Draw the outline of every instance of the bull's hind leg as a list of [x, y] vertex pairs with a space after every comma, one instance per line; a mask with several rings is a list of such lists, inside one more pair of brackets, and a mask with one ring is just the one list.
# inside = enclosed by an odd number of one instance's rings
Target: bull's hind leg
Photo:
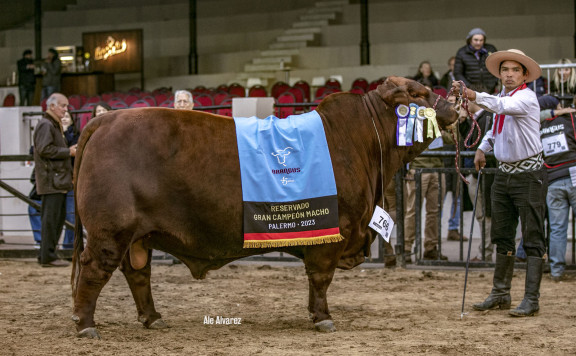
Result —
[[162, 329], [167, 327], [160, 314], [155, 309], [154, 303], [151, 291], [150, 279], [151, 273], [151, 266], [152, 250], [148, 250], [148, 258], [145, 266], [138, 270], [134, 269], [130, 262], [130, 255], [128, 252], [123, 260], [120, 268], [126, 278], [135, 301], [138, 313], [138, 319], [146, 328], [157, 329]]
[[327, 300], [327, 290], [333, 278], [336, 265], [332, 258], [317, 258], [320, 256], [315, 256], [309, 257], [307, 256], [304, 261], [309, 282], [309, 303], [308, 308], [311, 317], [315, 325], [316, 330], [324, 332], [332, 332], [336, 330], [331, 316], [329, 310]]
[[126, 236], [97, 236], [93, 233], [88, 240], [87, 246], [82, 253], [79, 261], [80, 267], [78, 281], [75, 289], [74, 300], [74, 312], [73, 319], [76, 323], [76, 327], [79, 337], [95, 338], [100, 339], [100, 335], [95, 327], [94, 314], [97, 300], [103, 287], [106, 285], [113, 273], [119, 265], [127, 249], [130, 238]]

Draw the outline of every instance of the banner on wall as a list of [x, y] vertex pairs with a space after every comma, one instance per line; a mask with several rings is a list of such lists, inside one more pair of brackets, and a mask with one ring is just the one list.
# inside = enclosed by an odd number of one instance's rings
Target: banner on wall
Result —
[[123, 30], [85, 33], [82, 34], [84, 51], [90, 54], [90, 62], [91, 70], [107, 73], [125, 73], [142, 72], [143, 66], [143, 38], [141, 29], [135, 30]]

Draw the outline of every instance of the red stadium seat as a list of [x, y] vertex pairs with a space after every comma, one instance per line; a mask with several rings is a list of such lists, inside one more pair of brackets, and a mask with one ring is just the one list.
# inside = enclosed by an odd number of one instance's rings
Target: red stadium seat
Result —
[[254, 85], [249, 89], [248, 96], [251, 97], [267, 97], [267, 92], [265, 88], [263, 86], [259, 85]]
[[209, 109], [200, 109], [203, 107], [209, 106], [213, 106], [214, 104], [213, 99], [210, 95], [203, 93], [204, 94], [195, 95], [194, 97], [195, 109], [196, 109], [207, 112], [213, 113], [213, 110]]
[[234, 83], [230, 85], [228, 89], [228, 94], [230, 94], [230, 96], [244, 97], [246, 96], [246, 92], [245, 88], [241, 85], [237, 83]]
[[84, 104], [82, 101], [82, 97], [79, 95], [71, 95], [68, 97], [69, 105], [73, 107], [74, 110], [79, 110], [82, 106]]
[[220, 91], [227, 92], [228, 92], [228, 85], [224, 84], [220, 84], [216, 89], [217, 92], [222, 92]]
[[442, 86], [436, 86], [433, 88], [433, 92], [439, 95], [440, 95], [445, 98], [447, 97], [448, 91]]
[[365, 89], [361, 87], [356, 86], [354, 87], [349, 91], [350, 93], [361, 94], [365, 94]]
[[[293, 107], [276, 107], [275, 113], [278, 118], [285, 118], [290, 115], [294, 115], [297, 108]], [[295, 95], [290, 92], [285, 92], [281, 94], [280, 94], [277, 100], [275, 101], [279, 104], [293, 104], [297, 101], [296, 100], [294, 96]]]
[[108, 100], [112, 99], [115, 95], [114, 93], [102, 93], [101, 98], [102, 96], [102, 101], [108, 102]]
[[157, 105], [161, 104], [169, 98], [170, 94], [171, 93], [167, 92], [165, 93], [155, 93], [154, 96], [155, 101]]
[[365, 93], [367, 91], [369, 86], [369, 82], [364, 78], [358, 78], [354, 80], [351, 86], [351, 88], [353, 88], [357, 87], [362, 88]]
[[121, 98], [117, 97], [115, 97], [110, 100], [106, 102], [112, 107], [114, 104], [119, 103], [123, 104], [127, 107], [128, 106], [125, 101]]
[[3, 104], [4, 107], [11, 107], [15, 106], [15, 103], [16, 99], [14, 94], [12, 93], [8, 93], [4, 99]]
[[271, 93], [272, 97], [276, 98], [277, 99], [280, 95], [281, 94], [289, 90], [290, 88], [290, 86], [284, 82], [283, 82], [279, 81], [281, 82], [277, 82], [272, 86]]
[[129, 107], [131, 108], [144, 107], [148, 107], [152, 106], [148, 101], [144, 99], [140, 99], [132, 103]]
[[99, 95], [94, 95], [96, 96], [92, 96], [88, 97], [84, 103], [84, 104], [89, 103], [97, 103], [103, 100], [101, 98]]
[[112, 104], [108, 104], [110, 105], [112, 109], [122, 109], [130, 107], [125, 103], [120, 101], [117, 102], [113, 102]]
[[230, 105], [230, 107], [228, 108], [222, 108], [217, 110], [217, 114], [221, 115], [226, 116], [232, 117], [232, 98], [227, 98], [221, 102], [220, 105]]
[[139, 100], [144, 100], [152, 107], [157, 105], [156, 101], [155, 100], [152, 96], [148, 95], [143, 97]]
[[383, 84], [386, 79], [386, 77], [381, 77], [383, 78], [380, 78], [371, 82], [368, 88], [368, 92], [369, 91], [376, 89], [378, 85]]
[[124, 96], [124, 101], [127, 106], [129, 106], [134, 102], [140, 99], [141, 98], [137, 95], [132, 93], [133, 94], [130, 94], [125, 97]]
[[167, 99], [158, 106], [161, 107], [172, 108], [174, 107], [174, 103], [173, 100], [169, 99]]
[[214, 105], [220, 105], [224, 100], [229, 98], [229, 94], [228, 93], [224, 91], [220, 91], [213, 96], [213, 99]]
[[[314, 100], [314, 104], [315, 103], [319, 104], [323, 99], [324, 98], [318, 98]], [[316, 109], [317, 108], [317, 104], [316, 106], [311, 106], [310, 109], [311, 111]]]
[[310, 86], [307, 82], [303, 80], [298, 80], [293, 86], [293, 87], [297, 87], [303, 90], [304, 98], [305, 102], [309, 102], [311, 93], [310, 92]]
[[337, 80], [333, 78], [331, 78], [326, 81], [324, 86], [330, 88], [342, 89], [341, 88], [341, 83]]

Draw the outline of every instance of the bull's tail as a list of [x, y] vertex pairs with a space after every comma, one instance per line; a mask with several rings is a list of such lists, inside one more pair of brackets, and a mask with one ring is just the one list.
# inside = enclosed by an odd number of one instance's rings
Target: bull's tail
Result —
[[73, 250], [71, 282], [72, 290], [72, 297], [76, 296], [81, 266], [80, 260], [82, 252], [84, 251], [84, 235], [83, 226], [78, 211], [78, 206], [77, 201], [78, 197], [77, 184], [84, 150], [91, 136], [101, 125], [104, 121], [100, 117], [92, 120], [89, 123], [83, 130], [78, 142], [75, 160], [73, 178], [75, 207], [75, 237]]

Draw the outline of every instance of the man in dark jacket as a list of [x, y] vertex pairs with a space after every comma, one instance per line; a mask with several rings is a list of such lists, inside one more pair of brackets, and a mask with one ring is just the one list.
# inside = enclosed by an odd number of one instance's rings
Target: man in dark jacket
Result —
[[498, 82], [498, 78], [494, 77], [486, 68], [485, 62], [487, 57], [492, 53], [497, 51], [494, 46], [486, 43], [486, 34], [481, 28], [474, 28], [469, 33], [466, 39], [466, 45], [461, 48], [457, 51], [454, 67], [454, 79], [463, 81], [467, 87], [474, 85], [482, 92], [486, 92], [490, 94], [494, 93], [496, 86]]
[[34, 155], [37, 192], [42, 198], [42, 205], [41, 218], [42, 222], [41, 233], [42, 237], [39, 261], [43, 267], [64, 267], [69, 265], [66, 261], [59, 260], [56, 254], [56, 248], [65, 219], [66, 209], [66, 193], [72, 189], [72, 174], [71, 157], [75, 156], [76, 146], [68, 147], [63, 132], [61, 121], [68, 109], [68, 99], [63, 95], [55, 92], [47, 100], [47, 110], [44, 117], [40, 120], [34, 131]]
[[32, 52], [29, 48], [23, 52], [22, 59], [18, 60], [17, 64], [18, 70], [18, 77], [20, 100], [20, 106], [32, 106], [34, 97], [35, 85], [36, 80], [34, 73], [34, 62], [32, 58]]

